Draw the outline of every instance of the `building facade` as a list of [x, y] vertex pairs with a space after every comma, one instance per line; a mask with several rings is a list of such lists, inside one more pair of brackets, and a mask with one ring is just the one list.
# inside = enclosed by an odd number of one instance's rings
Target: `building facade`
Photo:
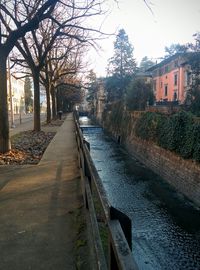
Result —
[[[9, 107], [9, 112], [11, 112], [11, 103], [12, 105], [13, 113], [16, 114], [24, 113], [25, 111], [24, 91], [24, 79], [17, 79], [11, 75], [11, 87], [9, 84], [9, 79], [8, 82], [8, 89], [10, 89], [8, 97], [9, 97], [8, 101]], [[12, 104], [10, 101], [10, 94], [12, 97]]]
[[176, 101], [180, 104], [184, 103], [187, 93], [187, 92], [191, 85], [191, 70], [190, 66], [188, 62], [189, 54], [187, 53], [178, 53], [164, 60], [158, 64], [148, 69], [148, 72], [151, 72], [152, 76], [153, 84], [153, 88], [154, 94], [156, 98], [156, 102], [161, 102]]
[[96, 116], [97, 120], [101, 122], [102, 118], [102, 116], [105, 106], [106, 97], [104, 85], [103, 81], [100, 81], [99, 84], [98, 90], [96, 94]]

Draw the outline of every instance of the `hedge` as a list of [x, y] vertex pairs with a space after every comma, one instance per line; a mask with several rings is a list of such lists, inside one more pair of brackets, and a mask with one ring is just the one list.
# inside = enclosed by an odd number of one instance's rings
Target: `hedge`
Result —
[[196, 123], [194, 119], [192, 114], [187, 112], [182, 111], [178, 113], [170, 116], [163, 115], [158, 113], [150, 112], [143, 114], [141, 118], [137, 120], [135, 131], [136, 136], [146, 140], [150, 140], [153, 141], [160, 146], [171, 151], [175, 152], [185, 159], [193, 159], [200, 162], [200, 123]]

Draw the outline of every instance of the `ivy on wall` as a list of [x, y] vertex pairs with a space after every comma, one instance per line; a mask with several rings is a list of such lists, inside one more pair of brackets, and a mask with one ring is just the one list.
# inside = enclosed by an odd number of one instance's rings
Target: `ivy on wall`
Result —
[[[104, 111], [102, 117], [103, 121], [106, 126], [106, 127], [109, 131], [110, 128], [114, 130], [115, 131], [120, 131], [121, 127], [121, 123], [123, 123], [123, 103], [121, 102], [117, 102], [110, 105], [106, 107], [109, 107], [105, 110]], [[110, 114], [108, 113], [111, 112]]]
[[148, 112], [142, 115], [142, 117], [138, 119], [135, 128], [135, 135], [145, 140], [149, 140], [154, 142], [160, 146], [168, 150], [173, 151], [180, 155], [182, 157], [186, 159], [190, 158], [200, 162], [200, 123], [195, 122], [192, 114], [183, 111], [178, 113], [171, 116], [163, 115], [158, 113]]

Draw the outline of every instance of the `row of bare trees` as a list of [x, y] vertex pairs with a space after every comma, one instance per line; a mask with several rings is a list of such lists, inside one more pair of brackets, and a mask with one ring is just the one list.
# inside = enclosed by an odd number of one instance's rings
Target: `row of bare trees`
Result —
[[1, 0], [0, 3], [0, 152], [3, 153], [8, 151], [10, 147], [9, 140], [8, 108], [7, 97], [7, 78], [6, 63], [10, 54], [12, 60], [15, 65], [19, 65], [26, 74], [28, 69], [33, 79], [34, 89], [34, 130], [39, 131], [41, 127], [40, 122], [40, 83], [42, 83], [46, 89], [47, 105], [47, 121], [49, 122], [56, 114], [56, 90], [58, 86], [71, 85], [76, 85], [75, 89], [79, 89], [80, 79], [77, 75], [79, 71], [83, 68], [83, 57], [89, 46], [96, 46], [96, 39], [100, 38], [101, 31], [90, 26], [92, 17], [104, 14], [102, 7], [103, 0], [85, 0], [81, 1], [71, 0]]

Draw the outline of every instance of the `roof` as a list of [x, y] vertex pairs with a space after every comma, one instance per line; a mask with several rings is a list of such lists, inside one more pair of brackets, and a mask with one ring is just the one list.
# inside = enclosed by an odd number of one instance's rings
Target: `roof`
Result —
[[[186, 56], [196, 53], [194, 52], [186, 52], [184, 53], [177, 53], [165, 59], [159, 63], [153, 66], [148, 69], [147, 68], [147, 72], [150, 72], [156, 69], [169, 63], [173, 60], [179, 57], [180, 56]], [[183, 62], [183, 63], [187, 63], [185, 62], [187, 61]]]
[[136, 73], [136, 77], [151, 77], [152, 75], [150, 72], [146, 71], [144, 72], [138, 72]]

